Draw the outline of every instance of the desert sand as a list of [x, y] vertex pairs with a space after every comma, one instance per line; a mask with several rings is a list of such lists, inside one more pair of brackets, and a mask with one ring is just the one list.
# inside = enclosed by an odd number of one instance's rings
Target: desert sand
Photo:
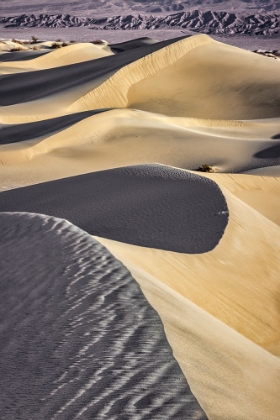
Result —
[[[196, 35], [158, 42], [148, 39], [119, 44], [72, 44], [40, 56], [1, 62], [0, 159], [1, 192], [0, 201], [4, 230], [16, 226], [4, 244], [14, 248], [12, 236], [18, 247], [29, 246], [32, 253], [40, 231], [49, 225], [53, 236], [48, 243], [69, 247], [79, 261], [92, 261], [77, 254], [71, 238], [64, 246], [63, 232], [73, 231], [103, 255], [104, 247], [127, 268], [140, 287], [148, 302], [159, 315], [174, 356], [203, 411], [197, 406], [181, 412], [181, 392], [196, 405], [187, 388], [181, 389], [177, 408], [167, 417], [155, 408], [164, 405], [160, 396], [152, 414], [140, 405], [137, 418], [202, 419], [205, 413], [209, 420], [279, 420], [280, 404], [280, 276], [279, 263], [280, 241], [280, 60], [221, 43], [206, 35]], [[70, 418], [90, 418], [94, 409], [73, 385], [62, 410], [70, 408], [73, 400], [69, 395], [76, 389], [79, 408]], [[35, 262], [43, 267], [37, 281], [48, 272], [48, 258]], [[18, 270], [27, 263], [10, 256]], [[28, 232], [34, 228], [36, 240], [31, 246]], [[62, 381], [61, 386], [68, 387], [68, 379], [60, 379], [58, 374], [51, 379]], [[25, 278], [20, 294], [24, 295], [30, 286]], [[7, 349], [16, 336], [7, 334]], [[44, 387], [41, 395], [53, 395], [51, 389]], [[65, 284], [76, 277], [69, 272]], [[99, 418], [115, 418], [104, 412]], [[109, 283], [102, 293], [111, 292]], [[54, 410], [51, 401], [45, 410]], [[88, 298], [84, 289], [80, 300]], [[14, 269], [10, 261], [6, 272]], [[135, 411], [127, 411], [134, 419]], [[165, 376], [159, 382], [169, 381]], [[19, 307], [15, 316], [20, 317]]]

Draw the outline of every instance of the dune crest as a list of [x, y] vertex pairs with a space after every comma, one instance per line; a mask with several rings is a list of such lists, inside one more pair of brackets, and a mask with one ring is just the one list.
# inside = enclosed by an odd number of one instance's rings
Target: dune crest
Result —
[[[68, 110], [72, 112], [88, 109], [94, 107], [98, 107], [98, 103], [110, 103], [109, 107], [124, 107], [128, 106], [128, 100], [127, 96], [131, 86], [147, 77], [154, 75], [163, 68], [167, 67], [185, 55], [186, 53], [199, 46], [213, 42], [213, 40], [207, 35], [199, 35], [178, 41], [176, 43], [165, 47], [161, 50], [148, 55], [134, 63], [132, 63], [119, 71], [98, 88], [76, 101]], [[113, 88], [114, 96], [110, 95]]]
[[179, 41], [134, 62], [119, 71], [94, 90], [78, 100], [69, 109], [70, 113], [92, 108], [109, 107], [131, 107], [162, 114], [200, 118], [223, 119], [253, 119], [279, 117], [280, 100], [279, 63], [274, 61], [268, 61], [265, 57], [214, 41], [208, 35], [198, 35]]

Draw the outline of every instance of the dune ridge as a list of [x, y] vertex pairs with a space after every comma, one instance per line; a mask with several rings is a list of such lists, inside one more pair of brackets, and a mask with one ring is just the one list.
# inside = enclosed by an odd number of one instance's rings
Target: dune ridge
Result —
[[[97, 103], [111, 103], [110, 107], [124, 107], [128, 105], [127, 97], [129, 89], [132, 85], [147, 77], [152, 76], [163, 68], [167, 67], [175, 61], [179, 59], [194, 48], [212, 42], [212, 39], [206, 35], [200, 35], [196, 37], [192, 37], [178, 41], [172, 46], [165, 46], [163, 54], [155, 54], [155, 53], [147, 55], [134, 65], [126, 66], [122, 71], [120, 70], [115, 76], [110, 78], [103, 84], [93, 91], [81, 98], [68, 109], [72, 112], [76, 109], [82, 110], [94, 107], [98, 107]], [[114, 89], [114, 96], [112, 99], [110, 94], [112, 89]]]
[[[220, 43], [213, 40], [207, 35], [198, 35], [194, 37], [186, 38], [149, 55], [123, 68], [91, 92], [81, 98], [69, 107], [69, 112], [80, 111], [90, 108], [111, 107], [130, 107], [170, 115], [204, 118], [221, 119], [250, 119], [279, 117], [279, 66], [277, 62], [270, 63], [262, 56]], [[170, 84], [163, 83], [168, 77]], [[115, 96], [110, 95], [113, 88]], [[222, 55], [227, 54], [228, 61]], [[258, 65], [258, 72], [253, 71]], [[200, 106], [202, 100], [204, 107]], [[261, 89], [265, 85], [266, 90]]]

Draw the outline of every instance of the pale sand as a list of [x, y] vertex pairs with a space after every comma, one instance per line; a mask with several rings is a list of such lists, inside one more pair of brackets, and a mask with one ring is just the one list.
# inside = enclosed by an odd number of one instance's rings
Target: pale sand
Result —
[[[243, 172], [201, 174], [216, 182], [224, 194], [229, 210], [229, 223], [222, 238], [215, 249], [200, 255], [183, 254], [121, 243], [100, 237], [99, 241], [127, 266], [141, 286], [147, 298], [161, 316], [167, 336], [177, 359], [203, 409], [211, 420], [278, 420], [280, 409], [280, 321], [279, 274], [280, 220], [279, 216], [280, 194], [280, 90], [279, 61], [221, 44], [202, 34], [170, 44], [151, 45], [119, 54], [66, 66], [69, 58], [58, 55], [59, 68], [7, 75], [5, 80], [17, 82], [7, 87], [13, 105], [3, 106], [0, 110], [1, 131], [4, 143], [0, 148], [1, 189], [6, 190], [71, 176], [134, 164], [158, 163], [193, 171], [203, 164], [212, 165], [217, 172]], [[27, 90], [23, 98], [20, 92], [26, 81], [31, 89], [33, 77], [35, 97]], [[62, 126], [52, 118], [68, 115]], [[82, 48], [74, 52], [71, 59], [78, 61]], [[105, 112], [90, 116], [86, 113], [106, 108]], [[12, 124], [32, 122], [27, 126], [4, 127]], [[29, 66], [28, 62], [18, 61], [14, 67]], [[47, 60], [49, 55], [34, 60]], [[85, 112], [81, 120], [78, 112]], [[98, 76], [94, 73], [100, 64]], [[9, 68], [10, 62], [2, 65]]]

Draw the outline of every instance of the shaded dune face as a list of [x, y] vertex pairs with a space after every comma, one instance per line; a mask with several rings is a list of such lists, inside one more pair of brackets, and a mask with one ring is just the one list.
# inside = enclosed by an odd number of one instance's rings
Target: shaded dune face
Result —
[[262, 150], [255, 154], [255, 157], [262, 159], [268, 159], [266, 158], [273, 159], [279, 159], [280, 155], [280, 146], [278, 143], [277, 145], [269, 147], [263, 150]]
[[51, 94], [62, 92], [67, 89], [68, 90], [84, 83], [91, 82], [99, 78], [105, 74], [115, 72], [134, 61], [139, 59], [177, 41], [184, 38], [184, 37], [158, 42], [154, 44], [128, 51], [124, 54], [114, 55], [98, 59], [52, 69], [9, 75], [2, 76], [0, 82], [0, 105], [6, 106], [46, 97]]
[[157, 41], [147, 37], [143, 37], [133, 40], [127, 41], [120, 43], [112, 44], [114, 43], [109, 44], [110, 49], [116, 54], [131, 50], [136, 48], [140, 48], [144, 46], [150, 45], [156, 43]]
[[192, 254], [208, 252], [216, 246], [221, 238], [228, 222], [228, 208], [224, 197], [218, 185], [211, 180], [179, 169], [157, 165], [141, 165], [112, 169], [35, 185], [1, 193], [0, 198], [0, 211], [20, 211], [46, 214], [66, 219], [93, 235], [141, 246]]
[[81, 121], [86, 118], [109, 110], [110, 109], [102, 109], [98, 110], [93, 110], [76, 113], [46, 120], [39, 121], [31, 123], [20, 124], [3, 127], [0, 131], [0, 144], [9, 144], [32, 139], [38, 137], [46, 136], [57, 131], [62, 130]]
[[207, 419], [192, 395], [185, 379], [174, 358], [165, 337], [161, 322], [157, 314], [147, 302], [137, 284], [126, 269], [102, 246], [87, 234], [65, 221], [41, 215], [17, 214], [0, 214], [0, 250], [1, 254], [0, 311], [3, 322], [1, 334], [1, 418], [6, 420], [25, 419], [130, 419]]

